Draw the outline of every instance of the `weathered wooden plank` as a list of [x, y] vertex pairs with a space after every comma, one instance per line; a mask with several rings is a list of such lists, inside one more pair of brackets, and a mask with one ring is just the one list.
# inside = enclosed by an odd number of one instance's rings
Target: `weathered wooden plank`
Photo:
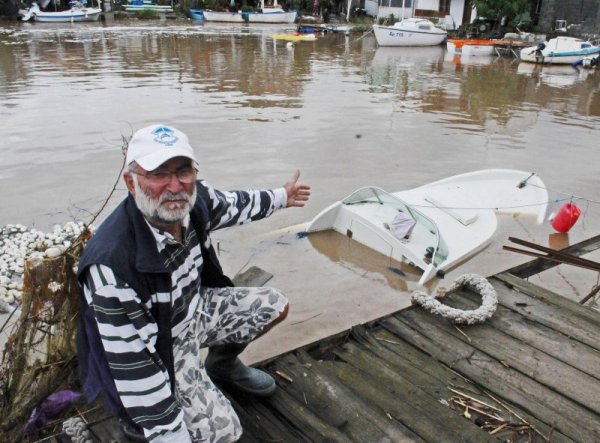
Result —
[[[559, 265], [556, 263], [550, 262], [547, 260], [541, 259], [537, 259], [512, 268], [504, 272], [522, 278], [526, 278]], [[599, 235], [583, 241], [576, 244], [560, 250], [562, 252], [569, 253], [578, 256], [582, 256], [590, 252], [592, 252], [600, 248], [600, 235]]]
[[374, 411], [361, 398], [357, 396], [347, 387], [320, 371], [318, 362], [304, 356], [305, 362], [309, 363], [310, 367], [305, 366], [295, 355], [289, 354], [273, 362], [273, 368], [290, 376], [294, 382], [282, 384], [282, 389], [286, 390], [299, 401], [303, 401], [312, 412], [347, 436], [347, 440], [356, 442], [375, 441], [393, 441], [405, 439], [406, 435], [399, 424], [389, 425], [387, 417], [383, 417]]
[[[383, 339], [381, 340], [369, 340], [368, 334], [359, 334], [353, 329], [352, 337], [358, 341], [366, 343], [370, 347], [380, 346], [376, 351], [378, 355], [402, 374], [410, 378], [416, 386], [428, 385], [434, 396], [441, 398], [448, 399], [454, 395], [449, 389], [453, 388], [464, 392], [468, 392], [474, 397], [488, 404], [495, 403], [491, 398], [477, 387], [472, 381], [468, 381], [463, 377], [458, 376], [456, 372], [450, 370], [428, 355], [420, 351], [415, 354], [416, 349], [401, 338], [382, 328], [373, 331], [373, 339]], [[544, 435], [552, 435], [552, 443], [567, 443], [573, 441], [546, 424], [540, 421], [534, 416], [515, 405], [510, 405], [511, 409], [530, 423]], [[504, 406], [496, 404], [500, 408], [504, 410]]]
[[[556, 297], [551, 298], [546, 291], [535, 296], [529, 292], [525, 292], [526, 288], [522, 283], [527, 283], [513, 277], [509, 281], [508, 286], [498, 279], [494, 278], [490, 280], [498, 295], [499, 304], [508, 308], [531, 320], [556, 330], [595, 349], [600, 350], [598, 339], [600, 335], [600, 328], [595, 321], [591, 321], [584, 317], [575, 315], [574, 311]], [[572, 302], [570, 303], [584, 309], [589, 309]]]
[[[494, 359], [503, 363], [557, 392], [591, 410], [600, 415], [600, 381], [589, 375], [563, 362], [558, 360], [520, 340], [514, 338], [498, 330], [491, 328], [484, 324], [466, 327], [462, 328], [470, 338], [469, 345]], [[404, 313], [403, 318], [410, 319], [412, 323], [419, 323], [431, 321], [432, 315], [417, 309]], [[467, 339], [448, 323], [443, 321], [436, 323], [436, 327], [444, 334], [451, 335], [462, 342]]]
[[503, 273], [494, 277], [507, 285], [531, 296], [532, 297], [544, 300], [562, 310], [567, 310], [570, 314], [583, 319], [600, 329], [600, 312], [589, 308], [580, 304], [561, 295], [509, 274]]
[[233, 393], [234, 395], [225, 392], [240, 419], [243, 430], [243, 441], [250, 443], [257, 440], [261, 442], [266, 441], [274, 441], [307, 442], [305, 438], [297, 433], [295, 428], [289, 426], [287, 422], [279, 415], [277, 411], [269, 407], [265, 400], [247, 396], [238, 392]]
[[262, 286], [272, 278], [274, 275], [256, 266], [252, 266], [245, 271], [237, 274], [232, 280], [235, 286], [242, 287], [258, 287]]
[[402, 402], [397, 397], [388, 395], [381, 389], [381, 380], [369, 380], [354, 367], [342, 361], [325, 360], [316, 362], [319, 370], [331, 381], [336, 385], [340, 384], [350, 389], [362, 402], [367, 405], [374, 418], [374, 423], [383, 431], [390, 441], [397, 442], [421, 442], [423, 436], [414, 431], [414, 426], [409, 426], [395, 414], [398, 409], [402, 409]]
[[410, 377], [416, 374], [400, 374], [393, 369], [381, 358], [365, 349], [360, 349], [355, 343], [348, 343], [337, 354], [352, 367], [348, 368], [346, 364], [324, 362], [321, 369], [327, 370], [376, 407], [403, 424], [426, 441], [460, 441], [477, 443], [497, 440], [455, 412], [440, 403], [442, 396], [433, 392], [433, 388], [426, 382], [421, 384]]
[[381, 322], [383, 326], [412, 344], [421, 348], [436, 358], [500, 398], [518, 405], [567, 436], [577, 441], [593, 441], [600, 440], [600, 429], [597, 416], [588, 410], [565, 398], [543, 385], [494, 359], [486, 354], [436, 328], [431, 322], [417, 323], [404, 317], [404, 312]]
[[300, 403], [285, 390], [279, 389], [276, 395], [268, 399], [268, 404], [284, 417], [293, 427], [298, 429], [298, 433], [306, 437], [306, 441], [315, 442], [315, 441], [326, 442], [344, 441], [348, 438], [336, 428], [332, 426], [311, 412], [304, 403]]
[[[572, 366], [600, 380], [600, 352], [553, 329], [524, 317], [499, 304], [494, 315], [484, 324], [488, 327], [499, 330], [510, 336], [542, 351], [556, 359]], [[447, 304], [460, 309], [474, 309], [480, 304], [481, 298], [467, 291], [451, 294], [447, 299]]]
[[359, 344], [367, 347], [399, 372], [408, 376], [416, 386], [426, 384], [433, 387], [431, 394], [435, 397], [447, 393], [448, 384], [460, 385], [463, 379], [437, 362], [427, 354], [419, 350], [383, 328], [368, 330], [363, 327], [354, 327], [350, 336]]

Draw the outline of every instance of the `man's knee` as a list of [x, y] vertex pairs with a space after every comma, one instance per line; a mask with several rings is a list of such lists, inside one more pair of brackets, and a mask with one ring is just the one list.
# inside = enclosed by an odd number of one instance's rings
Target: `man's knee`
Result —
[[276, 318], [274, 322], [277, 323], [279, 323], [283, 321], [287, 317], [289, 310], [289, 302], [286, 302], [286, 303], [280, 315]]
[[257, 337], [258, 337], [266, 333], [270, 330], [275, 326], [280, 323], [287, 317], [289, 309], [289, 303], [286, 299], [285, 304], [278, 317], [275, 317], [271, 322], [267, 324]]

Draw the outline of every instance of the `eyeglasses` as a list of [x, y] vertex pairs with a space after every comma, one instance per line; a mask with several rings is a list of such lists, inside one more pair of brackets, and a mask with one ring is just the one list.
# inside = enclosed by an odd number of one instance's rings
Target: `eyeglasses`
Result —
[[172, 175], [175, 175], [178, 181], [183, 184], [188, 184], [193, 183], [196, 179], [197, 170], [191, 166], [184, 166], [174, 171], [161, 170], [143, 173], [132, 171], [131, 172], [144, 177], [152, 183], [156, 185], [167, 185], [171, 180]]

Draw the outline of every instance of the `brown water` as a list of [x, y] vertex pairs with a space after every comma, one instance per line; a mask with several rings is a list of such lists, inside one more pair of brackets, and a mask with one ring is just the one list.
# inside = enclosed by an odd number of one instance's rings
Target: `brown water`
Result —
[[[122, 162], [122, 136], [127, 137], [136, 129], [155, 122], [170, 123], [189, 134], [201, 163], [201, 175], [222, 189], [280, 185], [299, 167], [304, 180], [313, 186], [313, 198], [304, 210], [287, 210], [263, 222], [217, 234], [225, 269], [231, 274], [252, 263], [275, 273], [272, 284], [285, 290], [293, 304], [289, 318], [278, 331], [288, 346], [301, 345], [325, 335], [405, 306], [416, 277], [387, 261], [356, 250], [347, 251], [347, 243], [332, 235], [299, 240], [294, 235], [301, 227], [287, 227], [308, 221], [322, 209], [362, 186], [375, 185], [394, 192], [459, 173], [486, 168], [511, 168], [537, 172], [548, 185], [555, 211], [565, 198], [574, 197], [585, 214], [568, 236], [555, 236], [547, 223], [541, 226], [516, 220], [502, 220], [497, 242], [461, 269], [486, 273], [497, 272], [526, 259], [500, 250], [508, 233], [545, 244], [568, 244], [597, 234], [600, 229], [600, 196], [598, 180], [600, 142], [600, 72], [577, 72], [569, 67], [536, 67], [508, 59], [491, 58], [453, 59], [441, 48], [377, 48], [372, 35], [330, 35], [292, 45], [271, 39], [272, 34], [293, 30], [289, 26], [201, 25], [183, 21], [127, 24], [9, 24], [0, 30], [0, 188], [2, 192], [0, 224], [20, 223], [45, 229], [72, 219], [89, 220], [112, 189]], [[540, 279], [576, 299], [586, 294], [599, 277], [591, 272], [566, 269]], [[110, 208], [125, 194], [120, 183]]]
[[280, 185], [297, 166], [314, 188], [313, 201], [305, 211], [291, 211], [272, 224], [275, 228], [308, 220], [324, 206], [363, 185], [371, 184], [395, 191], [443, 177], [480, 168], [515, 168], [538, 172], [551, 189], [599, 201], [597, 182], [600, 124], [600, 72], [575, 72], [571, 67], [542, 69], [509, 59], [483, 58], [466, 63], [449, 57], [442, 48], [377, 48], [372, 35], [328, 35], [313, 42], [301, 42], [288, 49], [286, 42], [270, 39], [271, 34], [291, 29], [277, 26], [196, 25], [187, 20], [144, 24], [13, 24], [0, 31], [0, 118], [2, 122], [0, 184], [4, 192], [0, 224], [18, 222], [43, 227], [94, 211], [112, 186], [121, 161], [121, 135], [129, 136], [133, 130], [159, 120], [177, 126], [189, 134], [202, 161], [202, 175], [221, 188]]

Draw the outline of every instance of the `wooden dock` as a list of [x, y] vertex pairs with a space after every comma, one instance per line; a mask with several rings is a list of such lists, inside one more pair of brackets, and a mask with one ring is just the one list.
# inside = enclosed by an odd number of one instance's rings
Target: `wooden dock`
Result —
[[[498, 293], [499, 305], [493, 317], [482, 325], [457, 327], [416, 307], [397, 312], [371, 324], [356, 326], [352, 330], [276, 358], [263, 366], [277, 379], [280, 388], [270, 399], [254, 399], [235, 392], [228, 393], [245, 429], [241, 442], [475, 442], [500, 441], [523, 442], [600, 442], [600, 313], [528, 282], [524, 278], [556, 265], [539, 259], [488, 279]], [[473, 309], [479, 305], [479, 296], [463, 289], [448, 295], [443, 302], [460, 309]], [[90, 427], [99, 441], [119, 440], [118, 428], [114, 422], [100, 419]], [[565, 250], [579, 256], [597, 248], [600, 236]]]
[[[513, 441], [592, 442], [600, 440], [600, 313], [509, 274], [500, 274], [489, 280], [497, 291], [500, 302], [496, 314], [483, 325], [458, 328], [416, 307], [391, 315], [372, 325], [355, 327], [340, 344], [290, 353], [271, 362], [267, 367], [277, 378], [281, 387], [272, 399], [259, 401], [248, 398], [233, 397], [246, 431], [242, 442], [269, 441], [405, 441], [454, 442]], [[478, 305], [478, 296], [462, 291], [450, 295], [445, 302], [457, 308], [472, 309]]]

